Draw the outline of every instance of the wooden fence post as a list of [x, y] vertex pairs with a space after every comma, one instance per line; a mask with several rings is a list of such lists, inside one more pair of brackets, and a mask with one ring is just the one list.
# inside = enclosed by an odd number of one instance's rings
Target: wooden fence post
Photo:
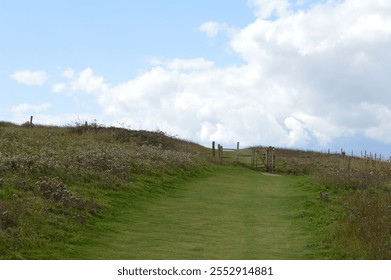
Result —
[[221, 160], [223, 160], [223, 147], [224, 146], [220, 145], [221, 153]]
[[269, 172], [269, 148], [266, 148], [265, 155], [266, 159], [265, 157], [266, 163], [266, 172]]
[[212, 157], [215, 161], [215, 152], [216, 154], [215, 147], [215, 141], [213, 141], [212, 144]]
[[222, 160], [223, 158], [223, 146], [219, 144], [218, 145], [218, 156], [219, 160]]
[[273, 172], [275, 168], [275, 148], [271, 146], [269, 146], [266, 150], [266, 171], [269, 172]]
[[275, 155], [274, 151], [275, 153], [275, 149], [273, 146], [272, 151], [272, 164], [271, 168], [272, 172], [274, 172], [275, 166]]
[[255, 149], [252, 149], [251, 165], [251, 167], [254, 169], [256, 169], [255, 162]]
[[237, 141], [236, 155], [236, 162], [239, 163], [239, 147], [240, 143], [238, 142]]
[[266, 171], [269, 172], [271, 171], [271, 159], [272, 153], [271, 146], [269, 146], [266, 150]]
[[30, 118], [29, 127], [33, 127], [33, 116], [30, 116]]

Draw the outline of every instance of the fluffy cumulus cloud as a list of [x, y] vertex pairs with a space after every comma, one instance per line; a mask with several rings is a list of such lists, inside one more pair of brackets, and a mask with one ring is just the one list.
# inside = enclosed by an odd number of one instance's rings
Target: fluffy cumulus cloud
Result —
[[64, 72], [64, 76], [68, 77], [72, 82], [71, 83], [71, 87], [72, 91], [78, 92], [97, 93], [102, 92], [106, 90], [107, 86], [103, 77], [94, 75], [94, 74], [91, 68], [87, 68], [84, 70], [75, 78], [73, 74], [71, 76], [70, 70], [68, 70]]
[[221, 23], [213, 21], [209, 21], [204, 23], [199, 27], [199, 29], [200, 31], [205, 33], [208, 37], [214, 37], [216, 36], [222, 31], [232, 32], [234, 29], [230, 27], [229, 26], [229, 25], [225, 23]]
[[75, 70], [70, 68], [66, 69], [62, 74], [62, 77], [66, 78], [67, 82], [57, 83], [52, 86], [52, 91], [56, 93], [66, 92], [67, 91], [73, 93], [81, 93], [98, 94], [104, 92], [108, 89], [109, 85], [105, 81], [104, 77], [95, 75], [90, 67], [86, 68], [79, 73], [75, 75]]
[[[229, 45], [233, 52], [242, 58], [243, 64], [229, 67], [220, 67], [213, 62], [202, 58], [188, 59], [152, 60], [150, 69], [131, 80], [117, 85], [108, 85], [103, 77], [97, 75], [89, 68], [77, 73], [69, 68], [63, 76], [68, 80], [67, 84], [58, 84], [52, 89], [57, 92], [68, 90], [93, 94], [106, 114], [135, 128], [159, 129], [206, 144], [213, 140], [228, 144], [240, 141], [245, 145], [258, 144], [303, 147], [326, 147], [336, 138], [354, 135], [359, 133], [380, 141], [391, 142], [391, 130], [388, 120], [391, 116], [391, 100], [388, 95], [391, 84], [388, 74], [391, 70], [391, 2], [382, 0], [366, 0], [324, 1], [297, 10], [299, 4], [304, 5], [304, 1], [296, 1], [295, 5], [289, 0], [250, 0], [250, 6], [254, 8], [256, 19], [245, 27], [228, 34]], [[209, 36], [216, 36], [222, 29], [230, 28], [226, 23], [206, 22], [199, 27]]]
[[17, 71], [11, 74], [10, 76], [11, 78], [19, 83], [27, 85], [35, 86], [39, 86], [43, 85], [46, 81], [48, 77], [46, 72], [44, 71], [37, 71], [23, 70], [21, 71]]
[[35, 105], [26, 103], [22, 103], [14, 106], [11, 108], [11, 112], [17, 116], [30, 114], [35, 113], [40, 113], [48, 109], [52, 106], [50, 103], [46, 103], [36, 104]]

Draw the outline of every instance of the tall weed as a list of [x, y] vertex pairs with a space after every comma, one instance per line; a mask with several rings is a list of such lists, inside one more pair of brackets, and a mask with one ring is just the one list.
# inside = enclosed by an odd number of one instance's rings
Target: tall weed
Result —
[[337, 227], [336, 242], [341, 253], [345, 258], [352, 259], [391, 259], [391, 193], [390, 189], [391, 175], [391, 164], [387, 162], [375, 161], [371, 159], [347, 158], [343, 158], [337, 165], [317, 169], [315, 179], [327, 189], [332, 189], [343, 194], [339, 203], [345, 210], [344, 218], [340, 220]]
[[345, 217], [339, 224], [340, 229], [336, 239], [341, 252], [345, 253], [345, 258], [352, 259], [391, 259], [391, 195], [390, 191], [383, 191], [379, 190], [375, 191], [361, 190], [356, 191], [345, 197], [343, 205], [346, 211]]

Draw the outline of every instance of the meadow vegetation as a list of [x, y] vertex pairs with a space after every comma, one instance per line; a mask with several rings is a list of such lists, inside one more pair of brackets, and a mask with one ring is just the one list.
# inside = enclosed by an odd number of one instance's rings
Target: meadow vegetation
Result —
[[[202, 201], [192, 199], [203, 196], [205, 201], [214, 201], [209, 195], [218, 194], [225, 184], [217, 174], [243, 174], [243, 181], [250, 185], [268, 181], [242, 168], [243, 163], [232, 169], [238, 163], [222, 163], [210, 160], [210, 150], [191, 142], [171, 137], [160, 131], [153, 132], [104, 127], [95, 123], [87, 125], [77, 124], [67, 127], [30, 126], [0, 122], [0, 259], [79, 258], [70, 248], [88, 242], [94, 234], [110, 237], [114, 221], [120, 230], [124, 225], [118, 221], [125, 217], [133, 219], [142, 227], [144, 223], [143, 211], [136, 212], [138, 206], [147, 205], [158, 212], [167, 211], [168, 217], [156, 217], [176, 223], [175, 217], [188, 221], [197, 218], [186, 212], [181, 214], [179, 208], [158, 208], [162, 205], [167, 206], [186, 194], [178, 191], [186, 186], [194, 186], [187, 190], [189, 196], [181, 202], [183, 207], [192, 203], [196, 209]], [[300, 248], [305, 240], [312, 241], [303, 254], [292, 253], [287, 255], [276, 250], [273, 256], [294, 258], [383, 259], [391, 259], [391, 163], [371, 159], [307, 151], [276, 149], [275, 173], [283, 174], [284, 179], [273, 179], [269, 182], [270, 200], [257, 193], [265, 206], [286, 209], [287, 215], [275, 216], [276, 228], [292, 223], [299, 226], [293, 231], [296, 247]], [[218, 204], [233, 205], [232, 214], [221, 213], [221, 219], [231, 219], [234, 214], [246, 214], [246, 218], [253, 219], [250, 213], [262, 210], [256, 208], [255, 191], [248, 186], [248, 191], [254, 194], [239, 201], [240, 193], [232, 197], [228, 195], [218, 202], [206, 204], [200, 211], [205, 211], [204, 217], [208, 216], [207, 209]], [[193, 255], [189, 253], [188, 258], [199, 257], [196, 253], [204, 250], [205, 257], [221, 257], [217, 250], [208, 252], [200, 240]], [[243, 253], [242, 258], [269, 258], [253, 249]], [[216, 229], [208, 234], [217, 238], [217, 243], [224, 239]], [[266, 238], [250, 235], [250, 239], [256, 242]], [[272, 194], [273, 181], [281, 192]], [[238, 235], [249, 232], [245, 223]], [[303, 229], [318, 237], [307, 238]], [[168, 228], [163, 224], [158, 224], [163, 232]], [[203, 187], [196, 187], [202, 178]], [[234, 258], [235, 253], [226, 251]], [[236, 190], [232, 184], [230, 192]], [[199, 220], [192, 225], [197, 227]], [[195, 235], [193, 244], [198, 240]], [[286, 188], [288, 183], [292, 191]], [[212, 189], [217, 184], [220, 188]], [[196, 193], [203, 188], [203, 193]], [[271, 238], [277, 235], [270, 233]], [[281, 240], [287, 239], [281, 235]], [[247, 188], [243, 182], [243, 189]]]
[[2, 122], [0, 126], [0, 258], [34, 258], [34, 251], [49, 244], [62, 243], [77, 233], [87, 224], [102, 217], [114, 209], [115, 197], [125, 193], [136, 194], [142, 192], [161, 193], [170, 187], [170, 183], [179, 177], [190, 176], [203, 172], [207, 165], [201, 154], [204, 148], [193, 143], [166, 136], [163, 132], [133, 131], [125, 129], [102, 127], [96, 124], [65, 127], [39, 127], [18, 126]]
[[342, 215], [334, 227], [333, 246], [342, 259], [391, 259], [391, 163], [370, 158], [349, 157], [344, 154], [334, 154], [298, 151], [290, 151], [291, 155], [284, 150], [280, 150], [280, 158], [276, 171], [297, 174], [305, 173], [311, 175], [313, 183], [321, 187], [322, 191], [320, 195], [327, 193], [326, 202], [342, 210]]

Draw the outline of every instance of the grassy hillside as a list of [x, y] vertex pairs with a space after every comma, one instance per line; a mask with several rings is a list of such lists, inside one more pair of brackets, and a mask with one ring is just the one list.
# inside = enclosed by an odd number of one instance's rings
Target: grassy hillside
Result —
[[170, 187], [170, 182], [178, 178], [191, 176], [204, 171], [207, 165], [201, 154], [205, 149], [199, 145], [167, 136], [161, 132], [133, 131], [115, 128], [105, 128], [94, 125], [63, 128], [55, 127], [37, 127], [32, 128], [16, 126], [8, 123], [0, 123], [0, 256], [7, 258], [25, 258], [37, 248], [44, 247], [48, 244], [62, 243], [75, 235], [88, 224], [100, 219], [114, 208], [115, 196], [121, 194], [135, 194], [141, 192], [161, 193]]
[[[312, 179], [307, 183], [312, 185], [311, 189], [319, 189], [318, 198], [318, 203], [326, 204], [332, 212], [339, 213], [338, 218], [333, 224], [331, 245], [336, 254], [341, 258], [354, 259], [391, 259], [391, 219], [391, 163], [368, 157], [364, 158], [353, 157], [343, 154], [275, 148], [274, 153], [275, 159], [273, 172], [286, 175], [305, 176]], [[258, 151], [260, 165], [258, 167], [260, 171], [266, 171], [264, 152], [266, 147], [259, 146], [254, 148]], [[227, 158], [223, 160], [232, 162], [236, 161], [236, 152], [223, 152]], [[241, 158], [240, 163], [250, 165], [251, 158]], [[251, 154], [252, 148], [241, 150], [239, 154]], [[326, 220], [323, 226], [325, 231], [328, 222]]]
[[354, 259], [391, 259], [391, 202], [391, 163], [368, 158], [351, 157], [344, 154], [332, 154], [294, 150], [276, 149], [276, 172], [292, 174], [309, 174], [314, 184], [321, 187], [320, 198], [332, 207], [341, 211], [342, 215], [335, 225], [333, 243], [335, 250], [339, 252], [341, 258]]
[[[267, 178], [260, 174], [229, 161], [210, 161], [210, 150], [190, 142], [167, 136], [163, 132], [133, 131], [125, 129], [101, 127], [95, 124], [69, 127], [18, 126], [0, 121], [0, 259], [71, 258], [183, 258], [314, 258], [391, 259], [391, 163], [337, 155], [281, 149], [276, 149], [275, 172], [284, 176]], [[121, 243], [150, 249], [144, 255], [130, 254], [128, 248]], [[170, 240], [179, 242], [177, 247], [167, 251], [164, 246], [171, 245]], [[118, 250], [109, 252], [104, 240], [116, 246]], [[261, 245], [266, 250], [256, 251]], [[262, 152], [258, 160], [262, 162]], [[287, 244], [283, 240], [293, 240]]]

